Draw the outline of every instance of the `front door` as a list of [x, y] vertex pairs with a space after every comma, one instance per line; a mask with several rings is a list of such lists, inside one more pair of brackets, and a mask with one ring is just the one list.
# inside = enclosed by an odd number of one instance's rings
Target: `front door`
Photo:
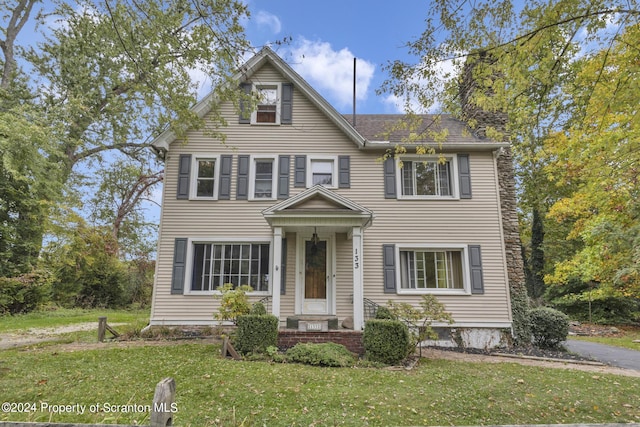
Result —
[[328, 256], [327, 248], [328, 250], [327, 240], [320, 240], [316, 242], [308, 239], [304, 239], [304, 272], [303, 295], [303, 314], [328, 314], [329, 305], [328, 304], [327, 291], [329, 279], [327, 264]]

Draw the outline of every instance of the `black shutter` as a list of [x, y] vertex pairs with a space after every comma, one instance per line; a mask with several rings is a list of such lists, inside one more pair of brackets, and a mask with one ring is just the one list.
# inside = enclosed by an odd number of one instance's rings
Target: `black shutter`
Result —
[[236, 200], [244, 200], [248, 199], [249, 179], [250, 159], [250, 155], [239, 155], [238, 158], [237, 183], [236, 192]]
[[232, 155], [221, 155], [220, 158], [221, 162], [220, 169], [220, 178], [218, 199], [223, 200], [229, 200], [231, 191], [231, 181], [232, 159]]
[[292, 124], [292, 110], [293, 88], [293, 84], [289, 83], [283, 83], [282, 86], [281, 109], [281, 115], [280, 124]]
[[482, 267], [481, 253], [481, 249], [480, 245], [469, 245], [468, 249], [469, 251], [469, 261], [471, 277], [471, 294], [484, 294], [483, 274]]
[[391, 244], [383, 244], [383, 269], [384, 277], [383, 275], [384, 285], [384, 293], [397, 293], [396, 283], [396, 279], [395, 250], [395, 245]]
[[[239, 124], [249, 124], [251, 120], [251, 112], [247, 107], [248, 101], [240, 100], [240, 109]], [[245, 95], [249, 95], [251, 93], [252, 83], [243, 83], [239, 85], [241, 90]]]
[[394, 158], [390, 157], [385, 160], [383, 164], [384, 172], [384, 186], [385, 198], [397, 198], [396, 175], [396, 162]]
[[471, 183], [470, 171], [469, 156], [468, 154], [458, 154], [458, 173], [459, 177], [460, 199], [468, 199], [472, 198]]
[[189, 194], [190, 174], [191, 160], [192, 156], [189, 154], [181, 154], [179, 157], [179, 168], [178, 172], [177, 195], [177, 199], [189, 199]]
[[281, 266], [280, 264], [281, 272], [281, 281], [280, 294], [285, 296], [286, 292], [286, 271], [287, 249], [287, 242], [286, 238], [282, 238], [281, 257]]
[[286, 155], [280, 155], [278, 158], [278, 194], [278, 199], [287, 199], [289, 196], [289, 187], [290, 165], [290, 156]]
[[350, 188], [350, 156], [338, 156], [338, 173], [339, 171], [338, 186], [340, 188]]
[[175, 240], [171, 287], [171, 294], [184, 294], [184, 285], [186, 269], [187, 246], [188, 238], [176, 238]]
[[294, 184], [295, 187], [306, 187], [306, 155], [296, 155], [295, 158]]

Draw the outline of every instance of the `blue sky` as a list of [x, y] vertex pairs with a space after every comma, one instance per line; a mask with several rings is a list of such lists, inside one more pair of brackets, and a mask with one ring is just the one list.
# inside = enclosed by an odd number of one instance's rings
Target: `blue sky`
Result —
[[394, 59], [410, 59], [405, 45], [408, 41], [416, 39], [423, 32], [429, 5], [429, 1], [407, 0], [398, 1], [378, 0], [367, 1], [344, 0], [304, 1], [300, 0], [248, 0], [251, 17], [246, 24], [247, 35], [256, 47], [288, 37], [293, 40], [286, 46], [272, 46], [276, 51], [341, 113], [352, 113], [353, 57], [358, 59], [357, 113], [394, 113], [401, 112], [395, 100], [375, 93], [387, 76], [381, 66]]

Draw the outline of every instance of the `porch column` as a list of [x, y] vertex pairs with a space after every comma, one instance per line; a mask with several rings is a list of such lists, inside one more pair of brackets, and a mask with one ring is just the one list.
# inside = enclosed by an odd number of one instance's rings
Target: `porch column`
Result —
[[353, 316], [354, 330], [360, 330], [364, 327], [363, 274], [363, 250], [362, 227], [353, 227], [352, 232], [353, 267]]
[[273, 243], [274, 252], [273, 250], [272, 281], [272, 314], [279, 318], [280, 314], [281, 286], [281, 282], [282, 274], [281, 270], [282, 256], [282, 227], [274, 227], [273, 232]]

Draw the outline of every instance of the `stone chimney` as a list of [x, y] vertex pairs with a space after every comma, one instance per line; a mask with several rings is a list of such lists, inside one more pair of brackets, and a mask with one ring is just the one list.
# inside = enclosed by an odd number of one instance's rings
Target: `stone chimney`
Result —
[[[527, 315], [529, 305], [525, 283], [524, 265], [522, 255], [516, 202], [515, 173], [511, 148], [507, 147], [499, 150], [496, 154], [496, 159], [498, 174], [499, 193], [501, 206], [502, 224], [513, 319], [513, 330], [515, 342], [524, 343], [530, 342], [530, 336]], [[477, 90], [483, 90], [485, 95], [491, 96], [494, 92], [493, 86], [480, 85], [474, 76], [487, 74], [492, 76], [499, 77], [499, 71], [489, 69], [497, 62], [492, 54], [485, 52], [480, 52], [477, 56], [469, 56], [464, 67], [460, 88], [461, 111], [463, 120], [470, 124], [473, 134], [478, 138], [487, 139], [487, 129], [492, 128], [504, 135], [503, 141], [508, 141], [507, 125], [508, 117], [507, 112], [500, 110], [489, 111], [478, 106], [472, 99]], [[489, 67], [483, 69], [477, 67]]]
[[[462, 78], [459, 87], [459, 92], [462, 110], [462, 119], [471, 125], [475, 136], [482, 139], [486, 138], [487, 129], [490, 127], [504, 134], [506, 139], [506, 127], [508, 119], [508, 114], [504, 111], [498, 109], [490, 110], [486, 110], [476, 104], [473, 99], [474, 94], [479, 90], [483, 92], [485, 96], [493, 96], [495, 90], [491, 85], [486, 83], [488, 81], [492, 82], [501, 76], [500, 72], [492, 69], [496, 62], [495, 57], [490, 53], [482, 51], [476, 55], [468, 57], [462, 72]], [[486, 75], [492, 76], [488, 79], [482, 78], [483, 84], [478, 83], [477, 75], [483, 76]]]

